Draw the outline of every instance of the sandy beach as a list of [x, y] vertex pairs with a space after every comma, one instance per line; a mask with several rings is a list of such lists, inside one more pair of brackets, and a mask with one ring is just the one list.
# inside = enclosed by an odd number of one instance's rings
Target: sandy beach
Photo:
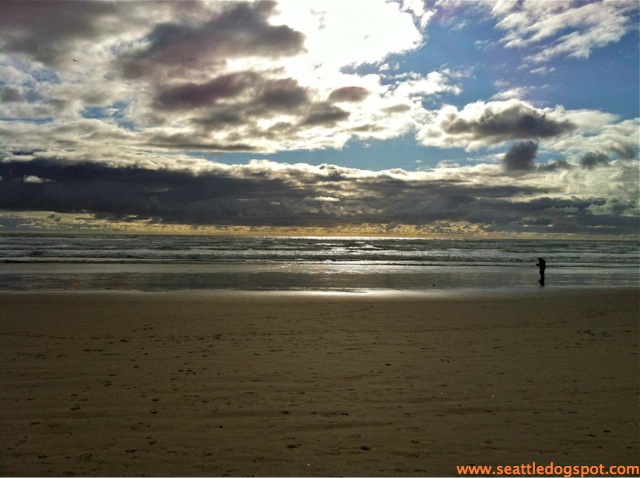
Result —
[[3, 362], [0, 377], [1, 475], [278, 475], [282, 476], [329, 475], [456, 475], [456, 465], [510, 465], [532, 463], [629, 465], [639, 463], [639, 295], [637, 290], [561, 291], [548, 288], [522, 295], [407, 295], [186, 292], [171, 293], [0, 293], [0, 348]]

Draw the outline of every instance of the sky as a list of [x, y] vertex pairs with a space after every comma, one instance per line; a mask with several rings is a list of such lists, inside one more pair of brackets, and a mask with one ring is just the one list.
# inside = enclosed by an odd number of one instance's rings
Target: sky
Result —
[[637, 238], [640, 224], [639, 111], [639, 2], [635, 0], [570, 1], [566, 0], [423, 0], [139, 1], [7, 1], [0, 6], [0, 232], [25, 231], [395, 235], [399, 236]]

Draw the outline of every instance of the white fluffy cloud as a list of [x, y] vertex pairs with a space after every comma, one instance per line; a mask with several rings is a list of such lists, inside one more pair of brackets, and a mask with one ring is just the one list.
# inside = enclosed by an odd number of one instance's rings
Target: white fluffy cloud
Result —
[[528, 59], [535, 63], [542, 63], [558, 56], [565, 56], [577, 58], [588, 58], [593, 50], [618, 41], [635, 25], [631, 15], [637, 8], [637, 3], [630, 1], [611, 1], [583, 2], [526, 0], [521, 2], [509, 1], [487, 2], [491, 7], [492, 14], [498, 19], [497, 27], [505, 32], [502, 41], [508, 48], [517, 48], [540, 46], [539, 51], [530, 55]]
[[537, 108], [528, 103], [518, 100], [487, 102], [481, 101], [469, 104], [460, 110], [454, 106], [449, 105], [432, 114], [426, 125], [418, 133], [418, 138], [427, 146], [463, 146], [470, 150], [490, 145], [499, 144], [512, 140], [550, 138], [567, 134], [576, 129], [576, 124], [567, 118], [561, 108]]

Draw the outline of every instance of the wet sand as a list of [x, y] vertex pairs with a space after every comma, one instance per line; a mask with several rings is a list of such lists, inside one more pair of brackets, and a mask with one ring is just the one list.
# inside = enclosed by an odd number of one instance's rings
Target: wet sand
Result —
[[523, 463], [590, 464], [637, 464], [640, 448], [638, 441], [639, 366], [639, 291], [555, 291], [549, 288], [522, 296], [325, 294], [179, 293], [0, 293], [0, 348], [3, 357], [0, 384], [1, 475], [245, 475], [419, 475], [457, 475], [455, 465], [475, 464], [512, 465]]

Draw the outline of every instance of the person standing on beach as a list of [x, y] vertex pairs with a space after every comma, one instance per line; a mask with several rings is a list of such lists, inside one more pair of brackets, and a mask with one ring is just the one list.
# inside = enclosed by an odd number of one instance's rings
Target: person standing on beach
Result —
[[538, 258], [538, 263], [536, 263], [536, 266], [539, 267], [540, 278], [539, 282], [542, 287], [544, 286], [545, 279], [544, 272], [545, 274], [546, 262], [543, 258]]

